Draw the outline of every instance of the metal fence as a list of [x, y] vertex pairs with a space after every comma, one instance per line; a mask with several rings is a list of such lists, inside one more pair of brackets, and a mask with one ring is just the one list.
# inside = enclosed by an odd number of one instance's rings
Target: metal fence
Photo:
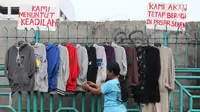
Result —
[[[38, 42], [42, 42], [46, 41], [50, 42], [55, 41], [61, 42], [64, 41], [80, 43], [99, 43], [115, 41], [122, 41], [118, 38], [126, 38], [130, 37], [136, 43], [153, 43], [158, 42], [162, 43], [166, 46], [170, 47], [173, 49], [176, 66], [175, 70], [176, 74], [182, 73], [186, 73], [186, 75], [176, 75], [176, 79], [175, 82], [178, 88], [179, 94], [179, 107], [178, 112], [184, 112], [184, 106], [188, 104], [184, 100], [184, 94], [186, 94], [189, 99], [189, 107], [188, 105], [189, 112], [195, 112], [200, 111], [200, 109], [194, 109], [194, 99], [200, 98], [199, 92], [197, 95], [192, 94], [193, 92], [192, 90], [196, 89], [200, 89], [200, 86], [196, 86], [198, 82], [193, 85], [183, 85], [181, 80], [186, 79], [186, 81], [192, 80], [196, 80], [200, 79], [200, 76], [198, 76], [200, 69], [198, 65], [199, 29], [199, 25], [196, 26], [195, 31], [192, 29], [193, 34], [191, 34], [191, 28], [188, 24], [186, 30], [184, 33], [178, 29], [176, 32], [173, 32], [173, 37], [167, 29], [167, 26], [165, 31], [156, 31], [156, 25], [153, 31], [153, 36], [149, 37], [148, 31], [144, 26], [144, 30], [138, 30], [137, 25], [133, 32], [127, 32], [127, 26], [125, 26], [123, 31], [119, 30], [118, 26], [116, 24], [115, 31], [115, 35], [110, 38], [109, 31], [109, 26], [105, 25], [105, 36], [99, 36], [99, 29], [98, 25], [93, 29], [95, 33], [95, 37], [90, 38], [89, 33], [89, 27], [86, 25], [84, 29], [86, 35], [80, 35], [79, 32], [80, 30], [78, 25], [76, 25], [76, 37], [69, 37], [70, 28], [67, 24], [66, 26], [67, 35], [64, 37], [59, 36], [59, 25], [58, 27], [57, 36], [52, 38], [49, 30], [47, 34], [49, 36], [46, 38], [42, 38], [39, 30], [32, 30], [28, 31], [26, 28], [25, 32], [33, 32], [35, 35], [31, 37], [25, 35], [25, 39], [30, 39], [28, 38], [34, 39]], [[0, 110], [3, 108], [8, 108], [14, 112], [23, 112], [22, 105], [22, 99], [26, 99], [26, 111], [29, 112], [33, 111], [34, 112], [44, 112], [45, 108], [44, 106], [46, 102], [44, 99], [44, 93], [34, 92], [27, 92], [27, 98], [22, 97], [22, 92], [18, 92], [17, 109], [14, 108], [12, 99], [13, 99], [11, 92], [0, 92], [0, 96], [9, 96], [9, 105], [0, 105]], [[65, 96], [59, 96], [58, 106], [55, 110], [54, 103], [54, 99], [55, 95], [49, 93], [49, 111], [51, 112], [55, 111], [57, 112], [65, 110], [72, 110], [76, 112], [86, 112], [86, 106], [87, 102], [85, 100], [87, 93], [79, 93], [70, 93]], [[102, 97], [93, 95], [94, 94], [89, 94], [90, 96], [91, 104], [90, 108], [91, 112], [102, 112]], [[8, 49], [9, 38], [15, 38], [16, 42], [19, 40], [18, 30], [15, 27], [15, 31], [16, 37], [9, 37], [9, 30], [5, 27], [1, 27], [6, 35], [1, 38], [5, 38], [5, 42], [6, 44], [5, 49]], [[63, 106], [63, 97], [72, 97], [72, 106], [70, 107]], [[78, 110], [76, 106], [76, 100], [77, 102], [76, 96], [81, 94], [81, 110]], [[172, 94], [172, 99], [169, 107], [171, 112], [175, 111], [174, 106], [174, 94]], [[140, 106], [133, 107], [135, 108], [127, 107], [129, 111], [140, 112]], [[0, 88], [9, 88], [8, 83], [0, 82]], [[163, 33], [162, 37], [158, 37], [157, 32]], [[0, 71], [4, 71], [4, 67], [2, 64], [0, 67]], [[0, 77], [5, 77], [3, 73], [0, 73]], [[180, 35], [184, 35], [184, 37], [180, 37]], [[181, 50], [185, 52], [179, 53]], [[188, 60], [192, 60], [190, 64]], [[31, 95], [33, 93], [33, 99], [32, 99]], [[131, 105], [129, 102], [127, 105]], [[183, 58], [182, 61], [180, 58]], [[33, 110], [30, 108], [33, 107]], [[180, 57], [180, 53], [182, 56]]]

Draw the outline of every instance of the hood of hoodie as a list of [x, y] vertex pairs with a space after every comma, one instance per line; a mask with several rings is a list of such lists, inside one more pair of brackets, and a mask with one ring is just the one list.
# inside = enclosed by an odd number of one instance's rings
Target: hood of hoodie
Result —
[[18, 42], [16, 43], [15, 44], [15, 45], [16, 50], [18, 46], [19, 48], [19, 50], [24, 48], [24, 47], [28, 45], [26, 42], [21, 42], [23, 43]]
[[48, 43], [46, 46], [46, 47], [47, 52], [50, 48], [51, 50], [51, 47], [55, 45]]
[[77, 50], [81, 47], [83, 47], [79, 44], [76, 44], [76, 48]]

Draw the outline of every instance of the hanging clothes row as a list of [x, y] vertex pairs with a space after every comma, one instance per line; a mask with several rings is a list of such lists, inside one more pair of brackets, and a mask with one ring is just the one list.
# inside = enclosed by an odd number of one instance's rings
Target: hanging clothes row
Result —
[[[30, 44], [25, 42], [19, 43], [19, 42], [14, 45], [7, 50], [5, 61], [5, 70], [4, 72], [8, 79], [10, 84], [11, 89], [13, 92], [18, 91], [29, 91], [52, 92], [56, 92], [61, 95], [65, 95], [66, 92], [84, 91], [80, 86], [86, 81], [91, 81], [99, 85], [99, 86], [105, 82], [107, 78], [106, 69], [107, 63], [114, 60], [119, 63], [120, 68], [120, 72], [121, 86], [122, 90], [133, 94], [133, 97], [136, 103], [142, 103], [142, 111], [147, 112], [145, 109], [148, 110], [148, 104], [154, 104], [155, 109], [160, 109], [165, 112], [163, 108], [169, 108], [169, 95], [170, 91], [174, 89], [174, 67], [173, 54], [171, 49], [163, 46], [159, 47], [155, 47], [150, 45], [143, 46], [119, 45], [114, 42], [110, 44], [98, 45], [96, 44], [83, 46], [79, 44], [64, 43], [60, 44], [55, 44], [45, 43], [47, 44], [38, 43]], [[125, 93], [122, 97], [129, 97]], [[168, 106], [163, 106], [164, 103]]]
[[[63, 94], [64, 96], [65, 92], [85, 91], [80, 87], [86, 80], [91, 81], [96, 83], [100, 85], [105, 82], [107, 74], [106, 73], [107, 58], [113, 60], [113, 57], [109, 58], [109, 50], [107, 51], [108, 55], [106, 55], [105, 49], [109, 49], [113, 47], [107, 46], [100, 46], [96, 44], [89, 46], [84, 47], [79, 44], [68, 44], [64, 45], [58, 44], [49, 44], [51, 43], [45, 44], [39, 43], [29, 44], [25, 42], [19, 45], [17, 44], [8, 49], [5, 60], [5, 69], [4, 73], [5, 73], [9, 80], [11, 89], [13, 92], [18, 91], [33, 91], [48, 92], [52, 92], [57, 91], [58, 94]], [[113, 50], [114, 59], [115, 61], [114, 47]], [[28, 53], [31, 52], [32, 54]], [[28, 88], [25, 87], [28, 86]]]
[[139, 84], [135, 86], [133, 86], [132, 91], [135, 102], [140, 103], [141, 103], [141, 111], [144, 112], [169, 112], [170, 96], [170, 94], [174, 88], [174, 82], [175, 78], [174, 65], [173, 53], [171, 49], [163, 46], [159, 47], [156, 47], [149, 45], [145, 46], [142, 46], [136, 47], [137, 62], [136, 69], [138, 66], [138, 72]]

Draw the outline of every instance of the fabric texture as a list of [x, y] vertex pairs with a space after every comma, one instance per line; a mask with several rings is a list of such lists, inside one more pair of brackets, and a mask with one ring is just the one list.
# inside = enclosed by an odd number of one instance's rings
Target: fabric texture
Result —
[[126, 108], [123, 103], [121, 99], [121, 93], [120, 84], [118, 79], [113, 79], [106, 82], [106, 83], [101, 86], [101, 91], [103, 95], [104, 93], [104, 112], [126, 112]]
[[[141, 105], [140, 109], [141, 107], [141, 112], [163, 112], [161, 111], [156, 111], [155, 104], [156, 103], [149, 103], [147, 104], [141, 104]], [[168, 110], [168, 112], [169, 112], [169, 111]]]
[[68, 49], [65, 47], [61, 45], [58, 45], [59, 51], [60, 51], [59, 60], [60, 58], [59, 64], [60, 62], [59, 66], [59, 70], [57, 78], [57, 83], [56, 92], [61, 95], [65, 95], [66, 89], [67, 81], [69, 77], [69, 56]]
[[78, 58], [76, 50], [76, 47], [69, 43], [69, 44], [66, 45], [67, 48], [69, 53], [69, 60], [70, 74], [67, 82], [66, 89], [67, 92], [75, 92], [76, 90], [76, 84], [77, 86], [76, 80], [80, 72], [80, 68], [78, 62]]
[[132, 47], [129, 47], [125, 46], [124, 48], [126, 52], [127, 60], [127, 69], [128, 73], [127, 71], [128, 79], [127, 77], [128, 81], [128, 85], [129, 87], [131, 86], [135, 86], [139, 85], [138, 72], [138, 64], [137, 60], [136, 49]]
[[119, 46], [113, 42], [112, 42], [111, 46], [114, 48], [115, 54], [115, 61], [119, 64], [120, 68], [120, 73], [122, 76], [126, 76], [127, 74], [127, 59], [125, 49], [123, 47]]
[[115, 52], [113, 47], [109, 45], [104, 45], [105, 50], [106, 54], [107, 62], [108, 63], [111, 61], [115, 61]]
[[86, 48], [82, 46], [79, 44], [76, 45], [76, 46], [78, 58], [79, 68], [80, 66], [80, 72], [76, 81], [77, 81], [77, 86], [76, 90], [79, 91], [84, 91], [86, 90], [82, 89], [82, 87], [81, 87], [83, 83], [87, 81], [87, 77], [88, 65], [88, 56]]
[[160, 102], [160, 98], [159, 87], [158, 82], [160, 74], [160, 54], [159, 49], [154, 47], [148, 46], [147, 45], [146, 54], [146, 68], [147, 66], [145, 81], [146, 79], [145, 86], [144, 90], [145, 94], [143, 103], [153, 103]]
[[132, 47], [126, 46], [124, 46], [125, 52], [126, 50], [127, 62], [127, 74], [124, 80], [122, 79], [124, 78], [119, 78], [121, 79], [120, 81], [121, 87], [122, 87], [124, 92], [121, 92], [125, 94], [121, 96], [124, 98], [122, 99], [127, 99], [124, 101], [127, 101], [129, 97], [130, 97], [132, 92], [133, 92], [133, 88], [137, 87], [139, 85], [138, 70], [138, 64], [137, 60], [136, 49]]
[[174, 62], [173, 53], [171, 49], [166, 47], [163, 47], [163, 46], [158, 50], [160, 50], [160, 54], [161, 68], [160, 76], [159, 81], [159, 85], [160, 95], [161, 101], [158, 103], [156, 103], [156, 112], [169, 112], [170, 102], [170, 97], [171, 93], [174, 88], [175, 73], [174, 70]]
[[36, 44], [31, 46], [33, 47], [36, 59], [36, 64], [37, 70], [34, 76], [35, 76], [35, 80], [34, 89], [36, 91], [44, 92], [48, 92], [48, 78], [47, 65], [46, 50], [45, 45], [44, 45], [40, 43], [34, 43]]
[[47, 59], [48, 67], [48, 71], [47, 69], [48, 73], [48, 79], [49, 87], [49, 91], [54, 91], [56, 90], [57, 82], [57, 77], [59, 69], [59, 63], [60, 57], [59, 59], [60, 55], [59, 57], [60, 54], [58, 46], [56, 46], [52, 44], [47, 44], [46, 47]]
[[134, 98], [135, 102], [140, 103], [145, 103], [143, 104], [149, 103], [153, 103], [160, 102], [160, 95], [159, 90], [158, 81], [160, 74], [160, 56], [159, 49], [152, 46], [148, 46], [142, 47], [141, 46], [136, 48], [137, 50], [138, 64], [139, 70], [138, 68], [139, 76], [139, 86], [135, 87], [133, 90]]
[[96, 83], [97, 77], [97, 71], [98, 69], [97, 64], [96, 49], [95, 47], [91, 46], [90, 47], [86, 46], [87, 51], [88, 55], [88, 67], [87, 76], [87, 80], [92, 82], [95, 83]]
[[134, 101], [137, 103], [141, 103], [139, 102], [143, 101], [144, 91], [145, 82], [146, 68], [146, 51], [145, 47], [141, 46], [137, 47], [136, 48], [137, 59], [138, 65], [138, 71], [139, 85], [135, 87], [134, 86], [132, 90]]
[[5, 68], [4, 73], [8, 79], [11, 90], [13, 93], [17, 91], [33, 91], [34, 87], [34, 75], [36, 71], [36, 61], [34, 51], [32, 47], [25, 43], [21, 43], [20, 46], [17, 42], [16, 45], [14, 45], [8, 49], [7, 53], [6, 51], [5, 62]]
[[106, 81], [107, 75], [107, 70], [106, 66], [107, 68], [107, 63], [105, 49], [103, 46], [99, 46], [96, 44], [92, 45], [96, 48], [96, 52], [97, 64], [98, 67], [97, 76], [96, 84], [100, 86], [100, 85]]

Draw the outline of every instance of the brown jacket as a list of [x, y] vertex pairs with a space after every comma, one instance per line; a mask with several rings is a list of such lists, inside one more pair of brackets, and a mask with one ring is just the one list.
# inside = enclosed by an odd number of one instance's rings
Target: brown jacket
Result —
[[126, 46], [125, 48], [124, 46], [125, 52], [126, 50], [127, 60], [127, 75], [128, 76], [127, 79], [129, 88], [131, 86], [137, 86], [139, 84], [138, 73], [138, 66], [137, 59], [136, 50], [135, 48]]

